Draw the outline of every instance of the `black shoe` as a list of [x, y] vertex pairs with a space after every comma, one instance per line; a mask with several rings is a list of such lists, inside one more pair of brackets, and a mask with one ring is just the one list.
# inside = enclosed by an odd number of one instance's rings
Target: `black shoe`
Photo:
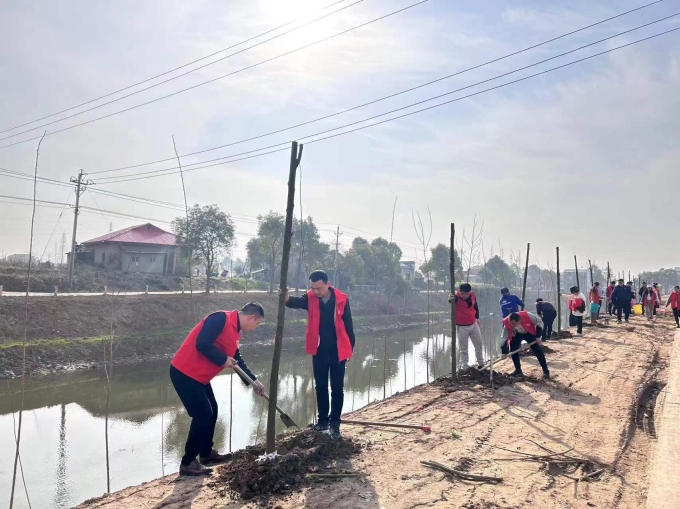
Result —
[[320, 421], [315, 425], [313, 427], [314, 431], [316, 431], [324, 434], [328, 434], [330, 433], [329, 426], [329, 422], [327, 421]]
[[200, 463], [196, 459], [187, 465], [180, 464], [179, 473], [182, 476], [194, 476], [211, 475], [212, 469], [206, 467]]
[[622, 320], [617, 320], [618, 325], [619, 324], [623, 323]]
[[549, 371], [544, 371], [543, 374], [543, 378], [547, 380], [550, 380], [551, 378]]
[[625, 323], [629, 323], [629, 320], [627, 319], [626, 318]]
[[520, 370], [515, 370], [514, 372], [509, 375], [509, 376], [514, 377], [521, 378], [519, 377], [524, 377], [524, 375], [522, 371]]
[[330, 434], [331, 438], [336, 439], [337, 439], [341, 438], [340, 429], [340, 424], [331, 424], [330, 427]]

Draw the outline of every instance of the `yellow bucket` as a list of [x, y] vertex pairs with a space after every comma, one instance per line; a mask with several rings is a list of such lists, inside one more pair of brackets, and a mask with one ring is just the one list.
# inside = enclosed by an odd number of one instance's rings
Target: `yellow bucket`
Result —
[[643, 313], [642, 305], [640, 304], [635, 304], [633, 307], [633, 311], [635, 315], [642, 315]]

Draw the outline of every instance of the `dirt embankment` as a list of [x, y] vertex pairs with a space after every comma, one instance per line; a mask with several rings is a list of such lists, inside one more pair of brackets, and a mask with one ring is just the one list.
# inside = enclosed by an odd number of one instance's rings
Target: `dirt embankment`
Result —
[[[218, 309], [235, 309], [252, 300], [260, 302], [265, 308], [265, 322], [248, 336], [248, 344], [271, 341], [274, 333], [278, 301], [276, 296], [264, 293], [237, 294], [195, 294], [193, 300], [189, 294], [167, 295], [118, 296], [114, 301], [111, 296], [83, 297], [30, 297], [29, 302], [27, 370], [30, 374], [65, 369], [96, 367], [102, 360], [103, 342], [110, 338], [113, 326], [116, 362], [148, 361], [172, 355], [191, 328], [204, 316]], [[426, 324], [426, 296], [419, 294], [409, 295], [404, 303], [404, 298], [394, 298], [388, 310], [386, 297], [374, 294], [358, 294], [350, 297], [351, 307], [356, 332], [360, 333]], [[4, 297], [0, 299], [0, 378], [10, 378], [21, 373], [22, 350], [21, 345], [24, 332], [24, 298]], [[303, 338], [306, 323], [304, 311], [288, 310], [285, 333], [287, 340], [299, 340]], [[431, 295], [431, 312], [440, 314], [450, 309], [445, 293]]]
[[[418, 387], [344, 417], [351, 419], [431, 425], [432, 431], [342, 425], [344, 435], [362, 446], [340, 464], [330, 465], [322, 457], [319, 464], [299, 463], [301, 453], [305, 459], [317, 449], [313, 443], [292, 454], [295, 483], [268, 491], [269, 484], [248, 477], [245, 485], [263, 487], [256, 499], [244, 500], [239, 494], [251, 495], [228, 466], [206, 479], [180, 479], [173, 475], [84, 503], [80, 508], [106, 509], [251, 507], [361, 509], [373, 508], [408, 509], [419, 507], [481, 509], [514, 509], [525, 508], [568, 509], [605, 508], [636, 509], [645, 505], [648, 483], [648, 466], [655, 449], [653, 399], [667, 379], [666, 370], [675, 327], [667, 319], [650, 326], [642, 319], [635, 317], [630, 325], [589, 328], [583, 338], [550, 342], [547, 355], [553, 379], [549, 381], [539, 379], [541, 371], [532, 355], [521, 358], [528, 378], [517, 381], [499, 375], [497, 388], [492, 392], [487, 376], [477, 379], [470, 375], [455, 383], [450, 378]], [[316, 476], [319, 471], [354, 473], [356, 477], [332, 479]], [[452, 476], [421, 464], [431, 460], [460, 473]], [[502, 478], [500, 482], [463, 479], [471, 474]], [[499, 373], [508, 373], [513, 367], [509, 359], [497, 365]], [[269, 467], [252, 467], [255, 472], [265, 472]], [[289, 453], [278, 458], [284, 466]]]

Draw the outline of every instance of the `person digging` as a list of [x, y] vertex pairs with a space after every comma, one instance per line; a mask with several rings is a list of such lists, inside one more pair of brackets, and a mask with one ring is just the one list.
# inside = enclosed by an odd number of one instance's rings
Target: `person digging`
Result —
[[[305, 349], [306, 353], [312, 355], [312, 360], [318, 408], [318, 421], [314, 428], [318, 432], [329, 434], [334, 438], [340, 438], [340, 426], [344, 395], [344, 382], [346, 362], [350, 359], [355, 345], [355, 338], [350, 308], [347, 295], [330, 285], [327, 274], [317, 269], [309, 277], [311, 289], [300, 297], [291, 296], [286, 292], [286, 307], [294, 309], [307, 309], [307, 325]], [[331, 391], [329, 405], [329, 374]]]
[[185, 447], [185, 452], [180, 464], [179, 474], [191, 476], [206, 475], [212, 471], [204, 465], [226, 461], [230, 456], [218, 453], [213, 447], [213, 437], [218, 415], [218, 407], [210, 381], [223, 370], [239, 366], [252, 380], [241, 379], [247, 385], [252, 385], [254, 392], [260, 396], [264, 395], [265, 389], [248, 368], [239, 351], [240, 333], [254, 330], [264, 318], [263, 306], [252, 301], [239, 310], [214, 312], [203, 319], [188, 335], [172, 359], [170, 369], [170, 379], [182, 403], [192, 419]]
[[[532, 351], [536, 357], [543, 371], [543, 375], [544, 379], [550, 379], [550, 375], [544, 353], [540, 347], [543, 323], [537, 315], [526, 311], [520, 311], [511, 314], [503, 319], [503, 328], [501, 353], [505, 355], [520, 348], [522, 341], [526, 341], [528, 345], [534, 342], [531, 346]], [[511, 357], [516, 370], [510, 376], [519, 377], [523, 376], [519, 354], [515, 353]]]

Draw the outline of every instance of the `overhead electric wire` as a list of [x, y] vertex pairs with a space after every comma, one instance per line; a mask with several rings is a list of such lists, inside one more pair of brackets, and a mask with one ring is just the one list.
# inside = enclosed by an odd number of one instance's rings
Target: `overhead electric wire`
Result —
[[[130, 107], [77, 124], [50, 132], [45, 135], [49, 136], [52, 135], [86, 125], [130, 111], [183, 93], [236, 74], [259, 66], [308, 48], [335, 38], [358, 29], [400, 13], [427, 2], [428, 0], [420, 0], [420, 1], [403, 8], [361, 24], [289, 51], [229, 73], [180, 90]], [[1, 149], [21, 144], [31, 141], [40, 137], [35, 137], [0, 146]], [[18, 135], [0, 139], [7, 139]]]
[[[117, 102], [162, 85], [215, 64], [281, 37], [349, 8], [366, 0], [358, 0], [353, 3], [328, 14], [319, 17], [309, 22], [248, 47], [216, 60], [190, 70], [167, 79], [141, 89], [81, 111], [40, 125], [29, 129], [0, 138], [1, 141], [17, 136], [70, 119], [100, 108]], [[233, 73], [225, 75], [224, 77], [241, 72], [240, 70]]]
[[[230, 46], [217, 51], [205, 56], [159, 74], [136, 83], [79, 104], [40, 118], [0, 131], [0, 134], [29, 125], [36, 122], [61, 114], [97, 101], [143, 84], [176, 71], [207, 59], [246, 43], [269, 34], [303, 19], [302, 17], [296, 19]], [[340, 0], [321, 8], [318, 12], [320, 12], [343, 2], [346, 0]], [[309, 24], [309, 23], [296, 28], [297, 29], [301, 28]], [[331, 14], [338, 12], [342, 9]]]
[[[180, 157], [186, 157], [220, 149], [269, 136], [307, 125], [362, 108], [430, 85], [480, 68], [528, 51], [612, 20], [665, 1], [658, 0], [653, 2], [588, 25], [566, 33], [502, 56], [431, 81], [355, 106], [337, 112], [304, 122], [259, 135], [214, 147], [180, 155]], [[174, 156], [168, 158], [127, 166], [92, 172], [92, 174], [96, 174], [135, 168], [175, 160]]]
[[[672, 29], [613, 48], [558, 66], [496, 86], [411, 112], [384, 120], [339, 133], [312, 140], [308, 139], [359, 124], [422, 104], [512, 74], [563, 56], [593, 45], [670, 18], [680, 14], [675, 14], [661, 19], [586, 45], [564, 53], [476, 83], [442, 94], [354, 122], [341, 126], [298, 138], [298, 140], [308, 144], [326, 140], [406, 117], [456, 102], [533, 78], [630, 46], [679, 30], [680, 27]], [[118, 176], [118, 180], [103, 182], [102, 185], [107, 184], [145, 179], [175, 174], [174, 168], [166, 168], [158, 170]], [[284, 148], [246, 157], [187, 169], [186, 172], [222, 165], [286, 150]], [[225, 156], [223, 160], [240, 154]]]

